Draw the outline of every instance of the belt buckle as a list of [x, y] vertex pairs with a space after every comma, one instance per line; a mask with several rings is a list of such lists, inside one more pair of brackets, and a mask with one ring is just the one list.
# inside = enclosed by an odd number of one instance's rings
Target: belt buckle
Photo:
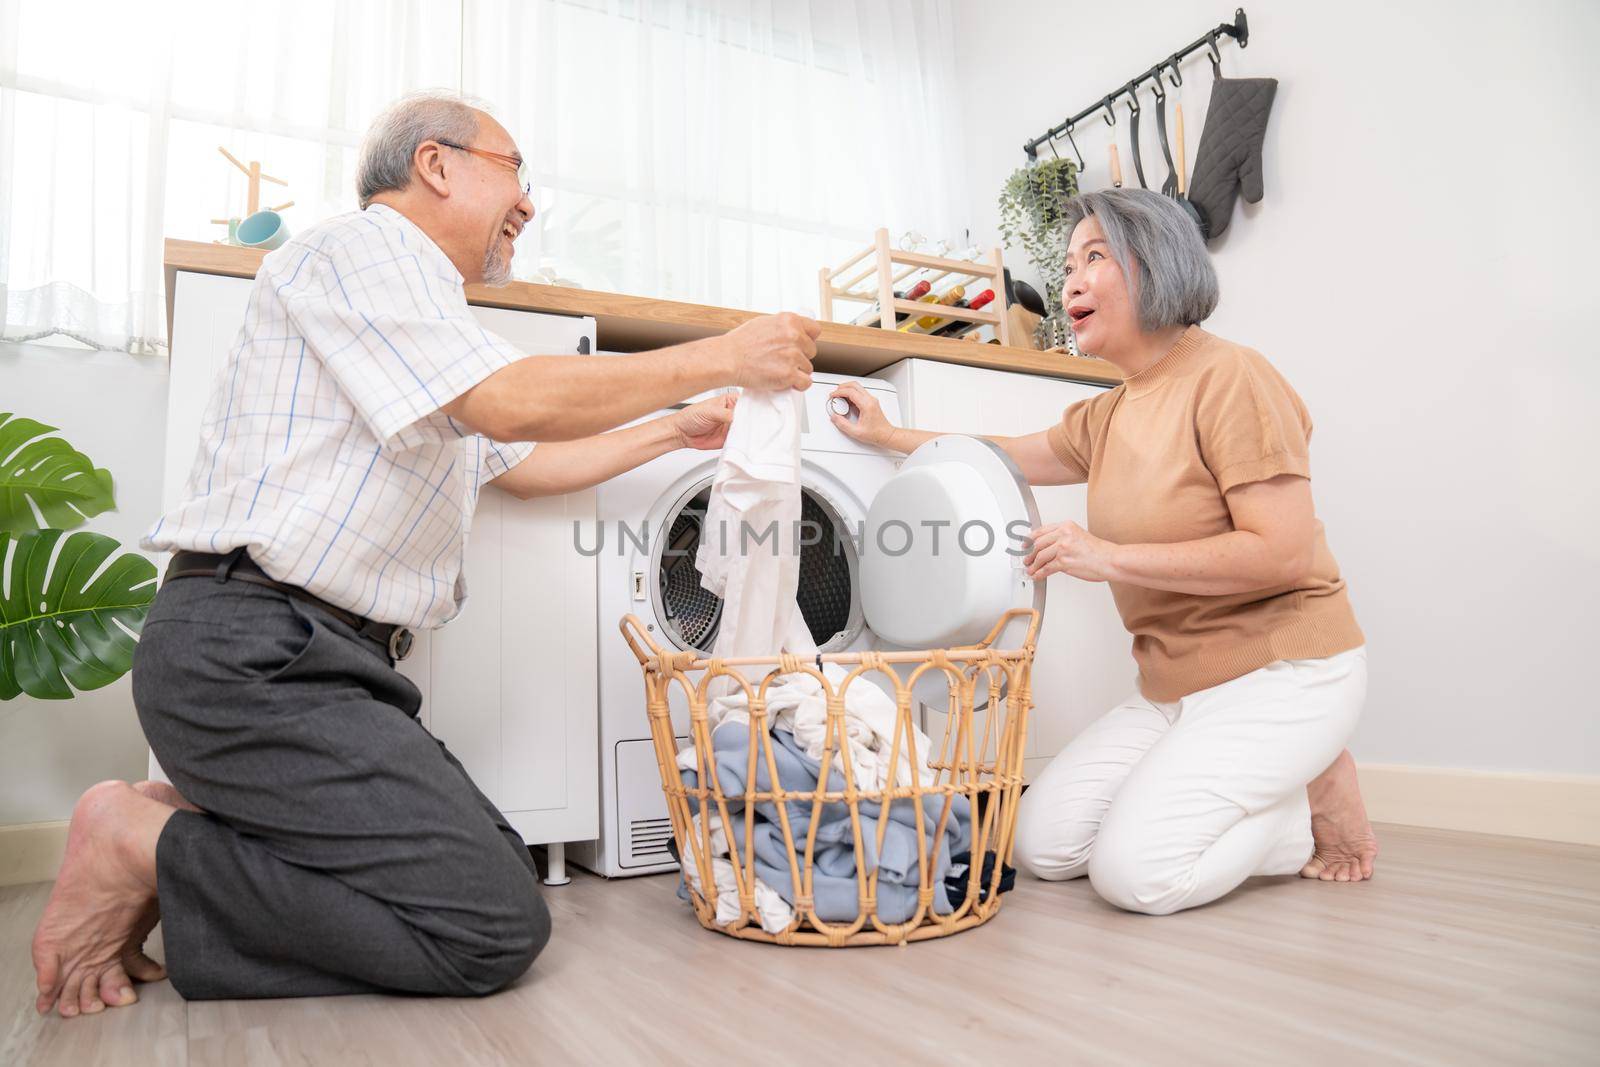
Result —
[[395, 626], [391, 633], [388, 642], [388, 651], [390, 658], [398, 662], [407, 658], [412, 650], [414, 639], [414, 633], [409, 629], [402, 626]]

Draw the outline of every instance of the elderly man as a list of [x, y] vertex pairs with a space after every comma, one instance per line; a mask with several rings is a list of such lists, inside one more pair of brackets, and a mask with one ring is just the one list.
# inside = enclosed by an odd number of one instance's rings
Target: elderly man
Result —
[[500, 124], [458, 98], [430, 95], [402, 100], [376, 121], [363, 148], [357, 177], [362, 211], [327, 220], [263, 260], [241, 331], [209, 404], [185, 500], [148, 533], [143, 547], [176, 553], [142, 634], [132, 683], [147, 741], [176, 786], [106, 782], [89, 789], [74, 810], [63, 867], [33, 940], [40, 1012], [91, 1013], [137, 1000], [132, 982], [163, 976], [141, 945], [160, 916], [172, 983], [188, 999], [275, 997], [382, 991], [460, 995], [492, 993], [524, 972], [549, 938], [550, 920], [527, 848], [452, 756], [419, 725], [419, 691], [393, 667], [412, 627], [438, 627], [461, 609], [463, 544], [482, 483], [525, 497], [587, 488], [676, 447], [720, 448], [733, 403], [723, 396], [637, 426], [604, 432], [714, 387], [806, 388], [818, 325], [791, 314], [756, 318], [728, 334], [647, 354], [602, 358], [526, 354], [481, 328], [468, 310], [464, 283], [505, 283], [516, 238], [533, 215], [521, 153]]

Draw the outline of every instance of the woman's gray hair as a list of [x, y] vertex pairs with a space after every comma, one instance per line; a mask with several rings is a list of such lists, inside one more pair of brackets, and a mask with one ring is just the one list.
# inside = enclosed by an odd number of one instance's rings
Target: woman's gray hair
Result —
[[478, 111], [488, 111], [483, 102], [458, 94], [441, 91], [427, 91], [407, 95], [384, 110], [370, 126], [361, 146], [356, 176], [359, 206], [364, 210], [380, 192], [403, 190], [411, 182], [413, 156], [418, 146], [429, 140], [469, 145], [479, 132]]
[[1148, 333], [1168, 327], [1197, 324], [1210, 316], [1219, 301], [1218, 278], [1197, 225], [1172, 198], [1148, 190], [1114, 189], [1083, 194], [1066, 200], [1061, 211], [1068, 236], [1085, 217], [1095, 217], [1137, 300], [1139, 327]]

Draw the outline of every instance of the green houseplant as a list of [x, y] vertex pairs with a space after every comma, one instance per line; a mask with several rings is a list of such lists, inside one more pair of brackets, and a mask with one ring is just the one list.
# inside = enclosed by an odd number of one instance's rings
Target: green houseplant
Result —
[[92, 690], [110, 684], [130, 669], [138, 635], [156, 591], [154, 564], [137, 553], [123, 552], [117, 539], [89, 531], [65, 532], [114, 507], [112, 475], [38, 421], [0, 412], [0, 614], [0, 701], [23, 694], [44, 699], [69, 699], [76, 690]]
[[1045, 297], [1048, 314], [1036, 330], [1036, 336], [1046, 347], [1059, 343], [1055, 338], [1065, 335], [1066, 325], [1061, 296], [1066, 249], [1070, 236], [1061, 225], [1063, 204], [1078, 193], [1076, 163], [1067, 159], [1033, 160], [1007, 177], [999, 197], [1000, 228], [1007, 247], [1019, 245], [1039, 272], [1046, 290]]

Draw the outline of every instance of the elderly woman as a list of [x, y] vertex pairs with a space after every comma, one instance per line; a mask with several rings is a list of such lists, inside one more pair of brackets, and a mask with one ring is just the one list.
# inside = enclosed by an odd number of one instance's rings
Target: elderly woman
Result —
[[[1100, 896], [1123, 909], [1161, 915], [1216, 900], [1253, 875], [1288, 875], [1354, 882], [1370, 876], [1376, 848], [1346, 746], [1367, 690], [1365, 643], [1312, 503], [1308, 454], [1311, 421], [1302, 400], [1265, 357], [1199, 328], [1217, 304], [1219, 285], [1199, 232], [1173, 200], [1139, 189], [1080, 195], [1065, 208], [1071, 235], [1062, 298], [1080, 348], [1117, 366], [1124, 383], [1067, 409], [1060, 423], [1041, 432], [997, 440], [1033, 485], [1087, 483], [1089, 529], [1068, 521], [1035, 529], [1026, 562], [1036, 581], [1058, 573], [1110, 585], [1139, 669], [1138, 691], [1084, 730], [1034, 781], [1020, 804], [1015, 855], [1022, 866], [1046, 880], [1087, 876]], [[938, 434], [891, 426], [869, 394], [852, 383], [837, 390], [860, 411], [856, 421], [833, 417], [841, 432], [906, 453]]]

